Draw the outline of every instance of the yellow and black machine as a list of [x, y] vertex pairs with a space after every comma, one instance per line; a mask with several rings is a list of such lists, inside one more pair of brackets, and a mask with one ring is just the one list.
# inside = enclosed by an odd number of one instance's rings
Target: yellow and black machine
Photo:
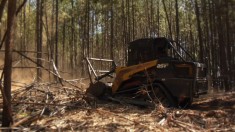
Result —
[[[98, 76], [95, 71], [91, 64], [90, 60], [100, 60], [113, 62], [111, 60], [92, 58], [86, 58], [90, 70], [89, 75], [93, 72], [95, 76], [95, 79], [90, 78], [91, 82], [90, 86], [87, 90], [87, 92], [99, 98], [112, 97], [112, 98], [119, 97], [127, 97], [132, 100], [133, 104], [139, 104], [135, 102], [145, 101], [144, 105], [145, 104], [156, 104], [156, 102], [161, 102], [164, 106], [180, 107], [184, 107], [188, 106], [192, 103], [193, 99], [199, 97], [199, 95], [206, 94], [208, 89], [207, 80], [207, 69], [205, 64], [194, 61], [193, 57], [180, 45], [170, 41], [163, 37], [157, 38], [149, 38], [139, 39], [129, 43], [128, 48], [128, 53], [127, 62], [126, 66], [116, 66], [114, 65], [112, 69], [103, 74]], [[102, 80], [107, 77], [113, 77], [112, 82], [110, 83], [106, 83]], [[187, 57], [191, 59], [191, 61], [186, 61]]]

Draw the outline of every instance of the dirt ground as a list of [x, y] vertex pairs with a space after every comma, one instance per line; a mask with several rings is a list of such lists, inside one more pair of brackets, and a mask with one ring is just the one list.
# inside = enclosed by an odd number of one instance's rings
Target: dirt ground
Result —
[[[73, 81], [67, 82], [70, 86], [63, 86], [59, 84], [46, 83], [38, 84], [31, 84], [13, 91], [13, 114], [15, 123], [12, 128], [16, 131], [235, 131], [235, 92], [219, 93], [208, 94], [198, 99], [195, 99], [191, 107], [186, 109], [170, 108], [165, 108], [159, 105], [154, 108], [143, 108], [136, 106], [105, 101], [94, 101], [88, 102], [83, 99], [84, 95], [84, 89], [81, 84], [78, 87], [72, 88]], [[77, 79], [76, 82], [80, 82]]]
[[37, 126], [47, 130], [52, 129], [57, 129], [73, 131], [235, 131], [235, 93], [224, 93], [222, 94], [215, 94], [202, 98], [199, 100], [195, 101], [191, 107], [187, 109], [178, 109], [158, 107], [154, 109], [142, 108], [130, 105], [113, 104], [113, 103], [96, 104], [96, 107], [84, 110], [80, 109], [76, 109], [70, 110], [65, 112], [59, 116], [51, 117], [47, 117], [32, 124], [31, 128]]

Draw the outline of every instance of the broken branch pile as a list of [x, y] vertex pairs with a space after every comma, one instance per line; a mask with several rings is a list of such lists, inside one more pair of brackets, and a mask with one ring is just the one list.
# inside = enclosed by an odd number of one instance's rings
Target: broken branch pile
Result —
[[[91, 131], [149, 131], [234, 131], [235, 121], [235, 93], [214, 94], [195, 101], [195, 103], [188, 109], [166, 108], [160, 105], [155, 108], [141, 108], [133, 105], [96, 100], [94, 103], [89, 105], [84, 99], [84, 89], [68, 86], [63, 86], [59, 83], [32, 83], [12, 92], [12, 96], [14, 119], [14, 123], [11, 128], [15, 130], [38, 131], [62, 130], [75, 131], [80, 131], [84, 130]], [[75, 85], [79, 82], [74, 80], [69, 82]]]

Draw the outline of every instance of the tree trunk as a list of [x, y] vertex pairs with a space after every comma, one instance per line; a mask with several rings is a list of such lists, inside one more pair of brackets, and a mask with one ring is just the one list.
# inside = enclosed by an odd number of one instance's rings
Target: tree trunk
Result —
[[[64, 17], [63, 27], [62, 34], [63, 32], [62, 41], [62, 59], [63, 57], [62, 61], [63, 59], [67, 60], [67, 58], [65, 54], [65, 44], [66, 30], [66, 21]], [[62, 69], [64, 69], [64, 65], [66, 64], [62, 63]], [[64, 63], [69, 63], [67, 61]]]
[[[175, 19], [176, 23], [176, 40], [175, 38], [176, 43], [179, 43], [179, 35], [180, 37], [179, 31], [180, 33], [179, 28], [179, 17], [178, 4], [178, 0], [175, 0], [175, 5], [176, 17], [176, 21]], [[179, 48], [179, 47], [178, 46], [178, 48]]]
[[36, 20], [36, 36], [37, 52], [37, 81], [41, 81], [40, 80], [42, 76], [42, 72], [40, 67], [42, 64], [41, 57], [42, 59], [42, 23], [43, 7], [43, 0], [37, 0], [37, 5]]
[[111, 29], [110, 33], [111, 31], [110, 35], [111, 33], [110, 38], [110, 59], [114, 59], [114, 55], [113, 54], [114, 52], [113, 49], [114, 51], [113, 46], [114, 40], [113, 42], [114, 36], [113, 32], [114, 34], [113, 30], [115, 29], [113, 28], [114, 24], [113, 25], [114, 22], [113, 17], [114, 19], [113, 14], [114, 16], [113, 9], [113, 0], [111, 0], [111, 10], [110, 8], [111, 16], [111, 22], [110, 23], [111, 27], [110, 31]]
[[205, 62], [204, 58], [203, 60], [204, 54], [204, 50], [203, 52], [204, 47], [203, 46], [202, 35], [201, 22], [200, 17], [198, 4], [197, 0], [195, 0], [195, 11], [197, 23], [198, 36], [199, 42], [199, 50], [200, 48], [199, 55], [199, 61], [201, 62]]
[[157, 36], [161, 36], [160, 31], [160, 3], [161, 2], [157, 1]]
[[87, 24], [87, 28], [84, 30], [88, 31], [86, 33], [87, 49], [87, 56], [90, 57], [90, 34], [89, 36], [90, 32], [90, 1], [88, 0], [86, 3], [86, 14]]
[[228, 62], [227, 53], [226, 47], [227, 45], [225, 39], [226, 34], [224, 32], [224, 28], [227, 28], [225, 27], [221, 27], [222, 24], [223, 26], [224, 19], [221, 11], [223, 7], [221, 7], [222, 3], [221, 1], [217, 1], [216, 5], [218, 6], [216, 6], [217, 12], [216, 11], [217, 19], [217, 26], [218, 38], [220, 53], [219, 51], [220, 59], [220, 65], [222, 77], [223, 78], [225, 91], [229, 91], [230, 87], [229, 89], [229, 82], [228, 69], [228, 65], [227, 60]]
[[58, 70], [58, 11], [59, 13], [58, 8], [59, 5], [58, 0], [56, 0], [56, 21], [55, 36], [55, 65], [57, 68]]
[[2, 122], [2, 127], [9, 127], [13, 122], [12, 116], [11, 99], [11, 83], [12, 65], [12, 53], [14, 42], [14, 38], [15, 32], [12, 30], [16, 29], [14, 28], [15, 24], [16, 3], [16, 0], [9, 0], [8, 3], [8, 9], [7, 28], [7, 32], [5, 46], [5, 54], [4, 73], [4, 88], [3, 90], [5, 98], [3, 98], [3, 103]]
[[173, 39], [172, 36], [171, 24], [167, 10], [165, 2], [165, 0], [162, 0], [163, 5], [165, 14], [166, 16], [168, 27], [168, 28], [170, 35], [170, 39]]
[[131, 33], [130, 35], [131, 31], [131, 27], [132, 23], [131, 25], [130, 12], [130, 0], [126, 0], [126, 4], [127, 8], [126, 6], [127, 10], [127, 23], [128, 21], [127, 28], [128, 29], [127, 36], [127, 42], [128, 44], [131, 40], [130, 41]]
[[135, 9], [134, 0], [132, 0], [132, 36], [131, 40], [134, 40], [135, 38], [136, 31], [135, 33], [136, 30], [135, 27]]
[[[58, 10], [59, 5], [58, 0], [55, 0], [55, 9], [56, 7], [55, 12], [55, 18], [56, 16], [55, 21], [55, 38], [54, 51], [55, 49], [54, 54], [55, 52], [54, 56], [54, 60], [56, 68], [58, 69], [59, 66], [58, 61], [58, 53], [59, 55], [58, 50], [58, 16], [59, 8]], [[54, 76], [54, 78], [56, 81], [60, 81], [59, 80], [58, 76]]]

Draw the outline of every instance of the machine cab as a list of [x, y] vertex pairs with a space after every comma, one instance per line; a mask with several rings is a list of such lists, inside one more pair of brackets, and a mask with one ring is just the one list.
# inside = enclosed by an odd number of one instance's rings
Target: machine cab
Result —
[[127, 66], [135, 65], [141, 63], [147, 62], [153, 60], [161, 58], [170, 58], [168, 55], [168, 49], [170, 49], [170, 44], [169, 40], [163, 37], [159, 37], [161, 38], [148, 38], [140, 39], [130, 42], [128, 48], [128, 57]]
[[[173, 94], [178, 94], [174, 96], [177, 96], [183, 94], [189, 96], [199, 97], [198, 95], [207, 93], [208, 87], [207, 88], [206, 70], [206, 65], [195, 61], [187, 51], [180, 45], [176, 43], [177, 48], [167, 39], [163, 37], [157, 38], [145, 38], [136, 40], [129, 43], [128, 50], [128, 57], [127, 66], [137, 65], [143, 63], [148, 62], [154, 60], [158, 60], [158, 63], [154, 72], [156, 75], [157, 79], [161, 80], [164, 79], [165, 81], [165, 85], [171, 90]], [[186, 56], [192, 60], [186, 62]], [[171, 48], [173, 52], [169, 52]], [[173, 53], [175, 54], [168, 54]]]

